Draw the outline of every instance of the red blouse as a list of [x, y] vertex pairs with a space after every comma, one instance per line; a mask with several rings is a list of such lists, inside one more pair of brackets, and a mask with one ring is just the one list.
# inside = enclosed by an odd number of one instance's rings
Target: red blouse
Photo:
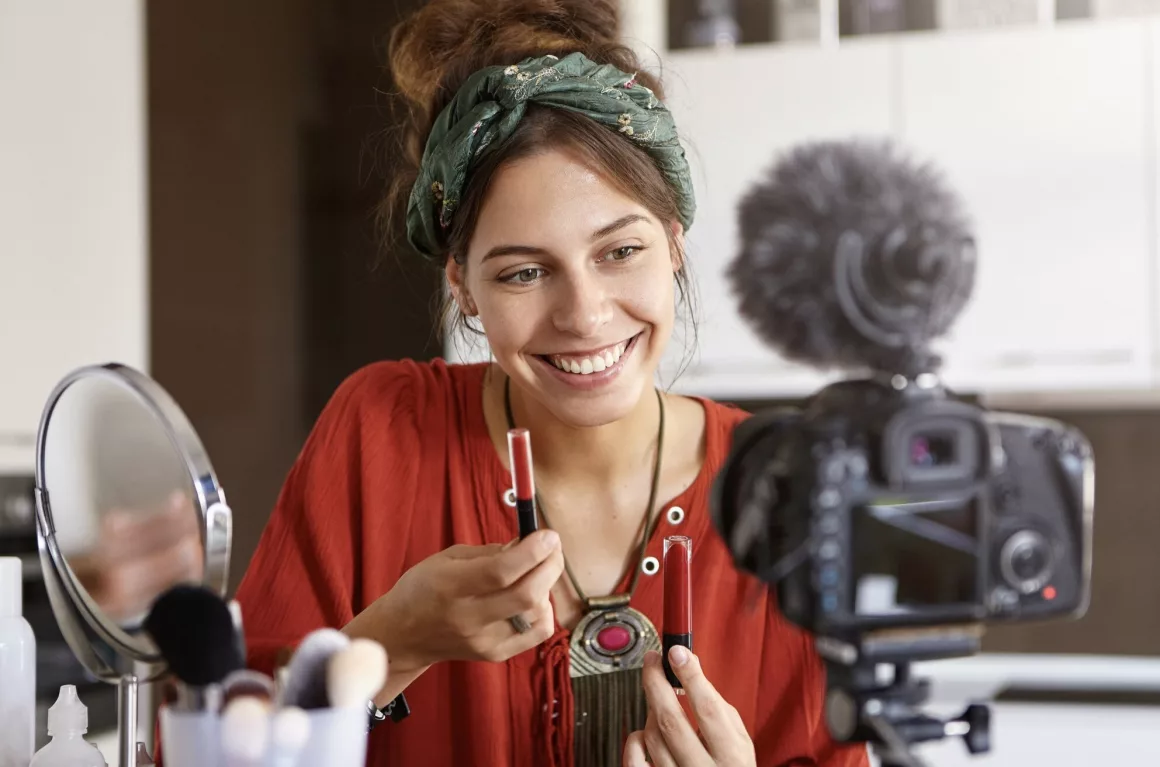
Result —
[[[239, 591], [253, 667], [271, 672], [276, 654], [319, 626], [341, 627], [391, 587], [406, 569], [452, 544], [504, 543], [518, 536], [516, 514], [501, 498], [511, 479], [490, 441], [481, 404], [484, 366], [402, 361], [377, 363], [360, 370], [341, 385], [319, 419], [290, 474]], [[678, 533], [693, 537], [693, 626], [695, 647], [709, 680], [741, 714], [754, 741], [759, 765], [823, 765], [827, 767], [861, 767], [868, 763], [864, 746], [835, 746], [823, 722], [824, 671], [807, 636], [780, 617], [772, 595], [751, 577], [735, 570], [709, 519], [708, 500], [713, 476], [725, 458], [732, 430], [747, 414], [737, 409], [702, 400], [706, 416], [706, 460], [697, 480], [663, 507], [680, 506], [687, 514], [675, 525], [663, 514], [645, 553], [661, 559], [663, 537]], [[559, 627], [551, 640], [504, 663], [446, 662], [431, 667], [405, 691], [413, 713], [400, 723], [384, 722], [370, 736], [368, 766], [571, 766], [573, 727], [568, 659], [569, 631]], [[631, 604], [661, 626], [663, 589], [659, 576], [642, 575]]]

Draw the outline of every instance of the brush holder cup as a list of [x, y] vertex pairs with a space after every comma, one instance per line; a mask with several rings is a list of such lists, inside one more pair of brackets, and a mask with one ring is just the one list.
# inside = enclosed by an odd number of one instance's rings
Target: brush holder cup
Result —
[[167, 767], [364, 767], [367, 749], [367, 713], [364, 707], [306, 711], [309, 727], [305, 745], [295, 753], [281, 749], [270, 739], [268, 730], [260, 756], [253, 760], [226, 756], [222, 743], [222, 717], [217, 713], [180, 711], [166, 707], [160, 712], [161, 752]]

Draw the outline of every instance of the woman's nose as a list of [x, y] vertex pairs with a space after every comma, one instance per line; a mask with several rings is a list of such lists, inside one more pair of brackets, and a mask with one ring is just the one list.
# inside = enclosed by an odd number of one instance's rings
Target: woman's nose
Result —
[[580, 337], [590, 337], [596, 335], [604, 325], [612, 319], [612, 306], [608, 296], [598, 281], [587, 276], [572, 278], [563, 283], [553, 315], [553, 323], [558, 330]]

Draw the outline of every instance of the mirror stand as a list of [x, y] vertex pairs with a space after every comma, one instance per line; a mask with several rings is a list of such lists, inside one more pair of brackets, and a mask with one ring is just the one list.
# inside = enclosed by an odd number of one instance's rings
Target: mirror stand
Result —
[[138, 695], [138, 677], [134, 674], [126, 674], [120, 678], [118, 685], [118, 755], [119, 767], [135, 767], [135, 757], [137, 749]]
[[[232, 513], [199, 438], [180, 408], [158, 384], [139, 371], [115, 363], [79, 368], [59, 382], [45, 406], [37, 438], [36, 471], [37, 538], [45, 586], [59, 629], [74, 655], [95, 678], [118, 687], [118, 767], [137, 767], [140, 685], [166, 675], [168, 665], [142, 624], [153, 600], [178, 583], [195, 583], [225, 597], [232, 538]], [[121, 584], [123, 577], [108, 573], [124, 563], [124, 542], [145, 523], [197, 550], [189, 572], [176, 575], [163, 571], [143, 586], [146, 599], [136, 594], [128, 604], [103, 588], [89, 589], [92, 582]], [[103, 514], [120, 513], [118, 525], [102, 526]], [[131, 556], [158, 556], [160, 552], [149, 550]], [[99, 558], [86, 554], [107, 547]]]

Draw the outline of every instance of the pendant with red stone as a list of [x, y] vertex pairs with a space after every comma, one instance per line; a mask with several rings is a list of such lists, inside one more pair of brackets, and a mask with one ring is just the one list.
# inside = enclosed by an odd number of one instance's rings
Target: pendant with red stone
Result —
[[614, 608], [592, 610], [585, 615], [573, 631], [570, 646], [570, 677], [581, 677], [643, 667], [644, 654], [649, 650], [661, 651], [661, 645], [656, 629], [646, 616], [625, 604]]

